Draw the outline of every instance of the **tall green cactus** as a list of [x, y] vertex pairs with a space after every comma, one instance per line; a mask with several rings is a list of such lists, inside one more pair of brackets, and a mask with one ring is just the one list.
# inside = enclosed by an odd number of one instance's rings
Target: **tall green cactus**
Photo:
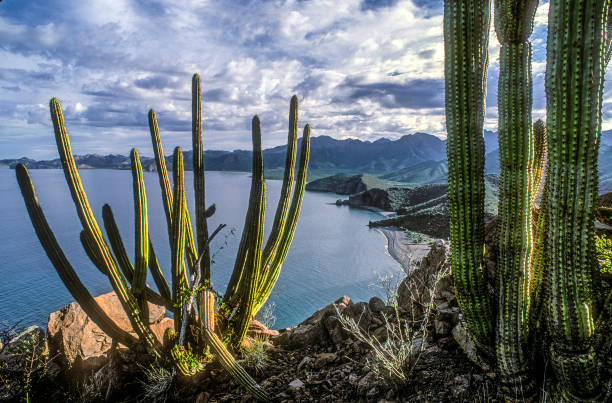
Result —
[[594, 249], [594, 221], [597, 204], [598, 182], [597, 164], [603, 87], [608, 46], [606, 42], [606, 18], [610, 7], [609, 0], [551, 0], [549, 12], [546, 81], [548, 137], [549, 135], [546, 210], [548, 226], [547, 235], [547, 283], [550, 293], [546, 306], [549, 331], [553, 341], [551, 348], [553, 368], [565, 387], [565, 397], [569, 400], [594, 397], [599, 390], [600, 377], [593, 345], [594, 327], [593, 317], [597, 309], [595, 290]]
[[484, 150], [483, 126], [488, 58], [487, 54], [490, 20], [490, 0], [447, 1], [444, 4], [445, 75], [446, 79], [445, 94], [447, 137], [448, 174], [449, 182], [448, 192], [450, 216], [450, 234], [452, 253], [452, 264], [457, 298], [469, 327], [481, 347], [493, 345], [493, 326], [491, 302], [487, 292], [487, 278], [484, 262]]
[[529, 323], [531, 304], [529, 289], [532, 278], [532, 252], [533, 248], [532, 217], [533, 199], [536, 193], [535, 186], [540, 182], [535, 176], [541, 173], [536, 167], [534, 134], [532, 130], [532, 116], [531, 44], [528, 39], [532, 31], [538, 0], [495, 0], [495, 28], [500, 44], [500, 71], [498, 85], [499, 122], [498, 133], [500, 164], [501, 169], [499, 193], [499, 247], [497, 275], [497, 296], [496, 351], [498, 366], [502, 375], [502, 385], [506, 394], [518, 397], [528, 397], [534, 395], [537, 390], [530, 366], [530, 351], [526, 350], [530, 327]]
[[[169, 349], [172, 360], [181, 374], [191, 376], [204, 369], [202, 363], [191, 367], [182, 349], [187, 318], [194, 320], [193, 313], [199, 312], [200, 341], [193, 334], [190, 338], [201, 349], [206, 343], [227, 371], [257, 399], [268, 400], [267, 395], [234, 359], [217, 334], [215, 322], [221, 321], [223, 331], [229, 332], [233, 346], [239, 348], [250, 322], [269, 296], [278, 276], [295, 231], [304, 191], [309, 157], [310, 126], [304, 128], [298, 177], [292, 199], [290, 195], [295, 167], [297, 136], [297, 97], [291, 98], [290, 125], [284, 181], [271, 235], [264, 250], [263, 244], [264, 232], [265, 188], [259, 118], [253, 118], [253, 179], [247, 217], [232, 279], [224, 298], [231, 302], [230, 315], [214, 315], [214, 295], [211, 289], [209, 243], [224, 225], [219, 226], [209, 237], [206, 219], [215, 213], [215, 205], [205, 207], [200, 78], [195, 74], [192, 83], [193, 108], [194, 184], [196, 196], [196, 232], [199, 250], [196, 247], [188, 211], [184, 180], [183, 154], [179, 147], [174, 150], [173, 168], [174, 190], [170, 185], [156, 117], [153, 109], [149, 113], [149, 122], [165, 212], [171, 250], [172, 283], [170, 288], [161, 270], [148, 231], [147, 203], [142, 168], [137, 150], [131, 150], [135, 220], [135, 242], [134, 265], [129, 258], [110, 207], [104, 204], [102, 216], [111, 247], [106, 242], [90, 207], [79, 177], [72, 153], [59, 101], [51, 99], [51, 111], [60, 158], [78, 215], [84, 228], [80, 235], [84, 249], [96, 267], [108, 277], [137, 335], [138, 340], [112, 322], [100, 308], [80, 281], [51, 232], [39, 205], [26, 168], [20, 164], [16, 171], [26, 206], [39, 239], [65, 285], [95, 323], [112, 338], [128, 346], [142, 341], [158, 359], [162, 354], [161, 345], [149, 328], [147, 300], [173, 310], [178, 341]], [[145, 284], [149, 267], [160, 293], [155, 292]], [[188, 271], [192, 273], [192, 285], [189, 280]]]

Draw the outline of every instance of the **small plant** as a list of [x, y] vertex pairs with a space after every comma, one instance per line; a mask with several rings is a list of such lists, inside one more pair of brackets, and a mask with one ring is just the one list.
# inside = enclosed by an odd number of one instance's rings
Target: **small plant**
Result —
[[600, 236], [596, 236], [595, 241], [598, 259], [601, 273], [605, 273], [612, 274], [612, 239], [608, 238], [604, 233]]
[[267, 328], [270, 329], [275, 325], [277, 319], [275, 315], [276, 305], [274, 302], [268, 302], [260, 311], [257, 315], [256, 319]]
[[[386, 340], [380, 340], [359, 326], [359, 322], [352, 318], [343, 316], [335, 306], [336, 314], [343, 329], [355, 338], [369, 347], [372, 355], [366, 359], [367, 367], [386, 383], [399, 386], [407, 383], [424, 349], [431, 315], [434, 305], [434, 297], [438, 281], [447, 273], [445, 271], [437, 275], [431, 288], [430, 296], [424, 307], [424, 313], [420, 319], [409, 319], [401, 317], [397, 300], [392, 298], [391, 305], [395, 308], [391, 318], [387, 314], [382, 313], [385, 329]], [[389, 295], [397, 295], [397, 286], [394, 291], [390, 289]]]
[[5, 322], [0, 332], [0, 336], [3, 340], [1, 351], [5, 359], [0, 365], [0, 400], [9, 400], [18, 398], [27, 402], [31, 401], [34, 385], [44, 378], [48, 371], [51, 359], [47, 351], [44, 336], [40, 336], [32, 327], [18, 334], [18, 329], [21, 330], [19, 324], [9, 325]]
[[150, 367], [142, 367], [144, 379], [139, 380], [144, 392], [142, 396], [142, 401], [166, 401], [167, 395], [174, 379], [174, 372], [163, 367], [151, 365]]
[[268, 341], [266, 337], [256, 337], [256, 338], [249, 340], [249, 342], [242, 350], [243, 355], [242, 364], [245, 368], [253, 370], [258, 373], [260, 373], [269, 365], [271, 361], [266, 350]]
[[398, 297], [398, 289], [401, 282], [405, 277], [405, 273], [401, 272], [395, 273], [386, 273], [382, 275], [377, 274], [377, 281], [369, 286], [375, 288], [379, 288], [383, 290], [384, 295], [383, 300], [385, 305], [392, 306], [396, 306]]

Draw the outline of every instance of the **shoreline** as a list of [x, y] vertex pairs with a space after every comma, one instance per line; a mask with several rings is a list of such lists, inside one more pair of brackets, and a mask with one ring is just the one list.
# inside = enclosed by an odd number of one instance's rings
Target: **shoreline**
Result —
[[387, 250], [390, 256], [394, 258], [400, 265], [403, 271], [407, 274], [425, 257], [431, 248], [430, 244], [424, 243], [417, 243], [412, 239], [406, 235], [406, 232], [396, 227], [379, 227], [375, 229], [379, 231], [387, 238]]

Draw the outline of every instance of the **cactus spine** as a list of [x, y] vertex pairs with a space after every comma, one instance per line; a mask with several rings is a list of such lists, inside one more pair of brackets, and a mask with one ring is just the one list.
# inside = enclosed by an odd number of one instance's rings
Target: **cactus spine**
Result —
[[515, 397], [531, 397], [536, 391], [534, 379], [531, 375], [529, 351], [524, 351], [529, 332], [530, 304], [529, 286], [532, 278], [531, 268], [533, 243], [532, 224], [533, 197], [536, 193], [535, 187], [539, 181], [535, 164], [535, 153], [531, 114], [532, 100], [531, 61], [531, 44], [528, 39], [532, 30], [537, 0], [495, 0], [495, 28], [500, 44], [500, 71], [498, 85], [499, 118], [498, 135], [501, 172], [499, 194], [499, 250], [497, 276], [497, 304], [496, 351], [498, 366], [501, 373], [504, 392]]
[[597, 308], [594, 285], [596, 272], [594, 268], [594, 224], [598, 186], [597, 162], [601, 116], [602, 95], [606, 61], [606, 18], [610, 6], [608, 0], [581, 1], [577, 0], [550, 0], [546, 80], [548, 135], [550, 139], [548, 153], [546, 212], [548, 225], [547, 236], [547, 286], [551, 290], [546, 305], [549, 330], [553, 341], [551, 348], [553, 368], [565, 387], [566, 399], [571, 400], [593, 397], [599, 389], [600, 380], [596, 357], [592, 344], [594, 332], [593, 316]]
[[447, 137], [447, 152], [449, 168], [449, 183], [448, 192], [450, 216], [450, 234], [452, 253], [452, 264], [457, 298], [469, 326], [479, 346], [491, 346], [493, 338], [493, 332], [491, 303], [486, 290], [487, 281], [484, 263], [484, 152], [483, 124], [488, 58], [487, 54], [490, 19], [490, 0], [467, 0], [463, 1], [444, 1], [445, 75], [446, 79], [445, 92]]

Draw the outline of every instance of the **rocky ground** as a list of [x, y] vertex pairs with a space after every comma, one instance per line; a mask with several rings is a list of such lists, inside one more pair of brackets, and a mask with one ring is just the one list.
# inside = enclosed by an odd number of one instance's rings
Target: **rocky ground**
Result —
[[[449, 248], [445, 241], [436, 241], [428, 254], [400, 285], [395, 307], [375, 297], [368, 302], [354, 302], [345, 296], [316, 312], [310, 318], [292, 328], [271, 331], [254, 321], [249, 332], [250, 341], [263, 338], [266, 353], [260, 370], [248, 369], [273, 401], [355, 401], [388, 402], [401, 401], [444, 402], [503, 401], [498, 393], [496, 373], [480, 360], [462, 321], [449, 272], [448, 256]], [[189, 379], [173, 376], [167, 371], [150, 369], [159, 367], [146, 353], [118, 347], [90, 321], [77, 304], [73, 303], [51, 315], [46, 336], [41, 328], [31, 328], [0, 348], [0, 400], [19, 401], [28, 393], [32, 401], [173, 401], [218, 402], [251, 401], [251, 397], [214, 360], [198, 378]], [[406, 359], [402, 368], [405, 381], [389, 374], [373, 352], [373, 346], [382, 349], [403, 346]], [[120, 325], [129, 326], [113, 293], [97, 297], [104, 309]], [[150, 320], [158, 338], [172, 323], [161, 307], [150, 307]], [[489, 269], [494, 271], [495, 248], [488, 248]], [[396, 322], [411, 329], [398, 338]], [[346, 324], [351, 320], [359, 325], [351, 330]], [[383, 344], [372, 343], [374, 337]], [[494, 238], [494, 231], [489, 230], [489, 236]]]

